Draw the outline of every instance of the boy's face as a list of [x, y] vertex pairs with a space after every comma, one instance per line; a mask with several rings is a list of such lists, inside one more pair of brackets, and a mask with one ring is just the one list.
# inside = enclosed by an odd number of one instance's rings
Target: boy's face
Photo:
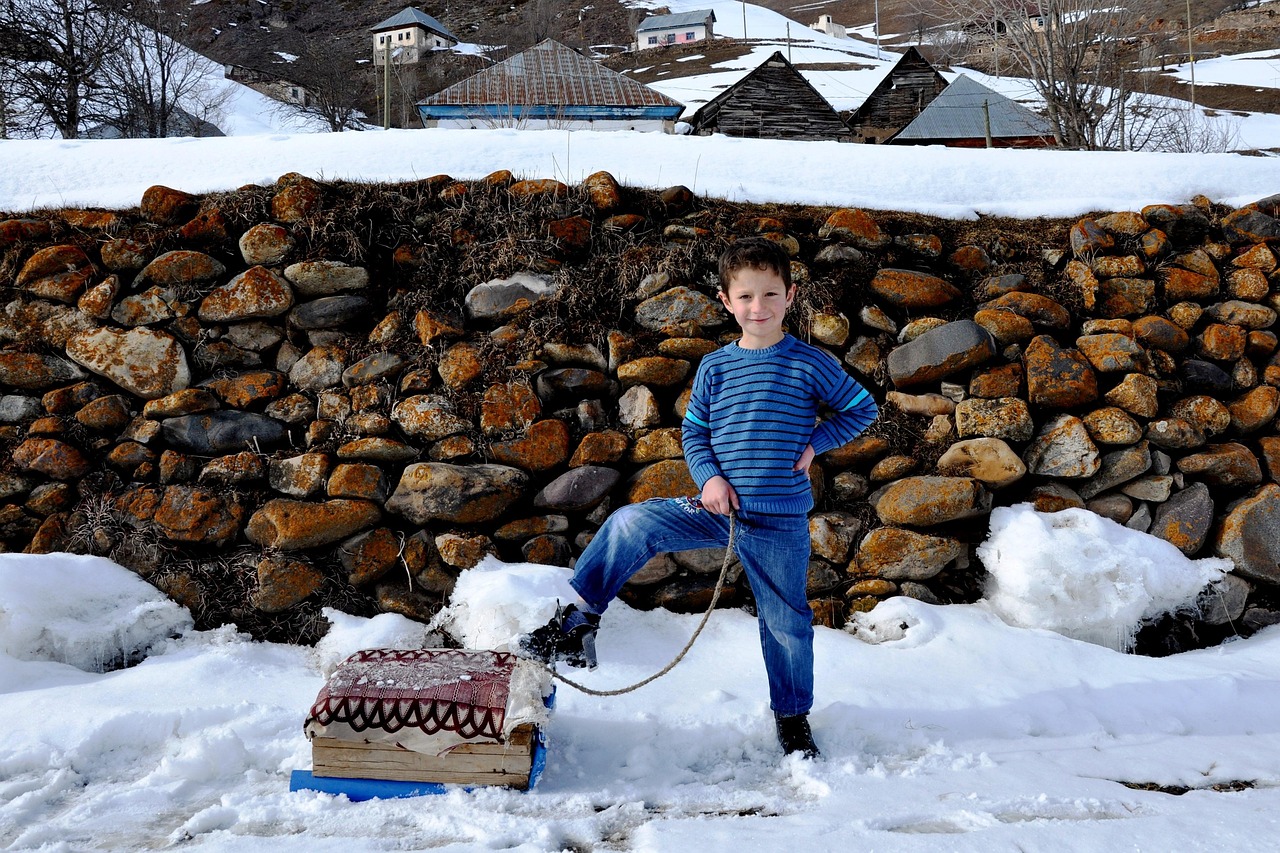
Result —
[[758, 349], [771, 346], [781, 341], [784, 335], [782, 328], [785, 315], [795, 296], [796, 286], [787, 289], [775, 271], [748, 267], [737, 270], [730, 277], [727, 288], [719, 293], [722, 302], [742, 328], [744, 337], [737, 343], [743, 348]]

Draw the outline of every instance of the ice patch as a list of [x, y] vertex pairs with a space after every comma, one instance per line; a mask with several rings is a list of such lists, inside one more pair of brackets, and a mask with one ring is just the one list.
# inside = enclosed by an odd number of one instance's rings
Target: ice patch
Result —
[[1142, 622], [1164, 614], [1191, 609], [1200, 590], [1233, 569], [1231, 560], [1220, 558], [1189, 559], [1171, 544], [1156, 537], [1127, 528], [1084, 509], [1069, 509], [1054, 513], [1037, 513], [1028, 503], [992, 510], [989, 538], [976, 550], [990, 576], [985, 598], [992, 610], [1011, 625], [1051, 630], [1070, 637], [1121, 651], [1129, 649]]

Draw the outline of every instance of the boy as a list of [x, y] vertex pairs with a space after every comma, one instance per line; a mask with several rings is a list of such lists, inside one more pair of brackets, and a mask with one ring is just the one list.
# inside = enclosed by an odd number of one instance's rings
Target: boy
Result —
[[[807, 719], [813, 700], [813, 628], [806, 592], [810, 547], [807, 513], [814, 507], [807, 469], [816, 455], [847, 443], [873, 423], [878, 408], [868, 392], [852, 379], [832, 356], [783, 332], [783, 320], [796, 295], [787, 254], [774, 242], [751, 237], [732, 244], [719, 259], [720, 299], [742, 328], [742, 338], [705, 356], [698, 367], [683, 424], [683, 449], [689, 471], [701, 490], [700, 498], [655, 499], [623, 507], [611, 515], [577, 561], [571, 584], [582, 600], [565, 608], [546, 626], [519, 639], [518, 646], [528, 656], [594, 666], [594, 639], [600, 616], [626, 581], [657, 553], [727, 545], [730, 513], [737, 513], [736, 550], [754, 595], [777, 735], [784, 751], [813, 758], [819, 755]], [[814, 428], [819, 403], [834, 409], [836, 414]]]

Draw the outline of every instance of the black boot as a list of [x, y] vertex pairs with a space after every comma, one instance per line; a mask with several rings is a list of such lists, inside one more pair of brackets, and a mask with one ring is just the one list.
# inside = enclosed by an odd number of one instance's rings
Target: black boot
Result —
[[809, 723], [806, 714], [784, 716], [775, 714], [777, 737], [785, 753], [790, 754], [800, 752], [805, 759], [815, 759], [820, 756], [820, 752], [813, 739]]
[[515, 652], [518, 656], [538, 660], [549, 665], [556, 661], [562, 661], [573, 667], [595, 669], [597, 665], [595, 638], [600, 619], [599, 615], [580, 610], [574, 604], [559, 608], [548, 623], [528, 634], [521, 635], [516, 642]]

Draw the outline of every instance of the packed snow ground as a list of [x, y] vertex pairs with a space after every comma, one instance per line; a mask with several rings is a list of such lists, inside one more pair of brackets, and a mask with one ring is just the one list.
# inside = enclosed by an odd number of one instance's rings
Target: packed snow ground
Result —
[[[1219, 647], [1157, 660], [1127, 655], [1040, 628], [1011, 627], [988, 604], [929, 606], [904, 597], [887, 600], [859, 622], [857, 634], [820, 628], [816, 636], [817, 700], [812, 719], [824, 757], [816, 763], [782, 757], [773, 737], [755, 620], [741, 610], [718, 611], [686, 660], [665, 678], [622, 698], [589, 698], [562, 686], [550, 725], [548, 767], [535, 791], [459, 790], [437, 797], [352, 803], [342, 796], [288, 791], [290, 772], [311, 764], [301, 725], [327, 673], [347, 654], [368, 647], [417, 647], [427, 639], [424, 627], [390, 614], [367, 620], [330, 612], [333, 629], [315, 649], [253, 642], [229, 629], [193, 632], [188, 617], [124, 569], [91, 556], [0, 556], [0, 716], [9, 728], [0, 745], [0, 849], [72, 851], [182, 849], [217, 851], [482, 850], [867, 850], [922, 851], [1276, 850], [1280, 823], [1280, 627]], [[1146, 589], [1152, 596], [1212, 564], [1168, 556], [1157, 539], [1119, 527], [1096, 530], [1067, 513], [1035, 518], [1026, 507], [1009, 510], [993, 541], [1030, 588], [1044, 587], [1051, 572], [1098, 584], [1093, 596], [1059, 605], [1106, 621], [1100, 593], [1111, 583]], [[470, 647], [493, 647], [541, 621], [568, 591], [566, 569], [490, 561], [464, 574], [443, 623]], [[619, 687], [657, 670], [682, 647], [698, 618], [613, 606], [602, 620], [600, 669], [579, 676], [595, 687]], [[1099, 578], [1088, 556], [1116, 543], [1152, 565]], [[102, 674], [62, 663], [125, 656], [151, 649], [139, 666]], [[1194, 788], [1183, 796], [1124, 786], [1123, 782]]]

